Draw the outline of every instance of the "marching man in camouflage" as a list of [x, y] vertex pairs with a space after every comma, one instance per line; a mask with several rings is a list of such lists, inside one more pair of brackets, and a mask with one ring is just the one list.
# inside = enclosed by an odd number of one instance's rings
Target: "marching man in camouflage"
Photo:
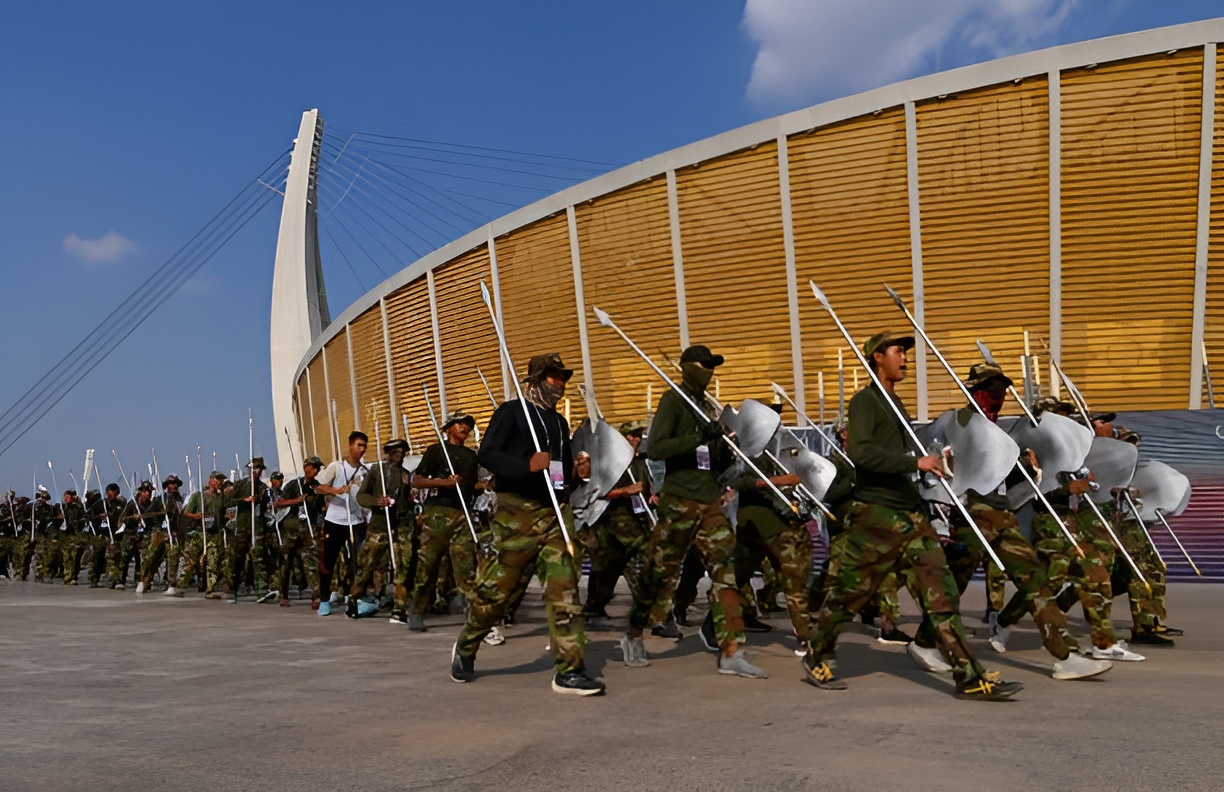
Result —
[[[186, 533], [180, 555], [179, 574], [176, 584], [166, 591], [167, 596], [182, 597], [184, 589], [189, 586], [193, 577], [199, 577], [199, 587], [204, 590], [207, 598], [216, 598], [215, 586], [222, 573], [221, 566], [224, 562], [224, 548], [225, 496], [223, 490], [226, 475], [214, 470], [209, 477], [205, 491], [193, 493], [184, 507], [181, 517], [195, 525], [194, 529]], [[207, 533], [207, 545], [205, 541], [205, 528]]]
[[[456, 583], [460, 591], [470, 603], [474, 597], [473, 584], [476, 578], [477, 550], [463, 507], [465, 503], [470, 514], [476, 490], [478, 463], [476, 453], [465, 445], [476, 420], [467, 413], [457, 411], [450, 414], [441, 428], [446, 445], [445, 454], [441, 442], [427, 448], [413, 476], [413, 486], [419, 490], [435, 490], [425, 501], [418, 541], [418, 554], [407, 622], [410, 631], [425, 631], [424, 617], [443, 557], [449, 556]], [[490, 636], [501, 634], [495, 624], [490, 630]]]
[[839, 631], [871, 598], [884, 576], [897, 569], [907, 570], [914, 582], [912, 588], [924, 613], [931, 618], [940, 655], [953, 672], [957, 694], [966, 698], [991, 699], [1010, 697], [1023, 688], [1020, 683], [1003, 681], [987, 673], [970, 650], [960, 617], [958, 591], [916, 485], [915, 473], [943, 474], [939, 455], [916, 457], [909, 453], [906, 437], [886, 399], [891, 399], [905, 416], [894, 386], [905, 378], [907, 353], [915, 343], [911, 335], [883, 332], [865, 342], [863, 352], [884, 389], [871, 384], [854, 395], [849, 404], [848, 453], [855, 465], [854, 497], [844, 510], [845, 535], [832, 548], [823, 601], [813, 618], [809, 649], [802, 661], [806, 681], [820, 689], [843, 690], [847, 685], [835, 676], [828, 662], [834, 657]]
[[[484, 637], [501, 619], [508, 601], [523, 576], [531, 576], [540, 567], [555, 671], [551, 687], [555, 692], [585, 696], [604, 694], [605, 685], [585, 675], [585, 628], [578, 596], [578, 569], [566, 543], [552, 505], [554, 495], [560, 504], [567, 500], [574, 475], [569, 425], [555, 409], [573, 372], [565, 367], [558, 353], [532, 357], [523, 381], [523, 400], [509, 400], [497, 408], [487, 427], [478, 452], [478, 462], [498, 478], [498, 507], [491, 521], [495, 555], [478, 571], [465, 624], [452, 650], [451, 677], [455, 682], [470, 682], [474, 677], [474, 657]], [[562, 507], [565, 521], [573, 524], [568, 505]], [[542, 447], [535, 451], [533, 430]]]
[[152, 534], [146, 552], [141, 572], [141, 579], [137, 587], [137, 594], [150, 591], [153, 579], [164, 559], [166, 566], [167, 595], [173, 596], [178, 575], [179, 561], [182, 552], [185, 533], [181, 519], [182, 497], [178, 490], [182, 483], [176, 475], [171, 474], [162, 484], [163, 491], [160, 505], [165, 521], [164, 526], [159, 526]]
[[587, 620], [608, 618], [605, 608], [612, 599], [616, 582], [623, 574], [635, 598], [639, 589], [639, 577], [628, 569], [630, 562], [639, 557], [651, 533], [647, 510], [653, 498], [644, 454], [638, 453], [646, 425], [640, 420], [622, 423], [619, 430], [636, 452], [629, 468], [606, 497], [610, 503], [592, 528], [596, 547], [592, 550], [585, 613]]
[[[362, 482], [356, 497], [357, 503], [370, 513], [367, 535], [358, 553], [357, 567], [346, 605], [345, 616], [353, 619], [375, 613], [385, 588], [385, 576], [392, 550], [392, 532], [398, 534], [403, 528], [403, 516], [406, 510], [411, 524], [412, 507], [410, 495], [409, 475], [401, 465], [409, 445], [404, 440], [390, 439], [382, 448], [385, 459], [371, 468]], [[375, 584], [375, 596], [372, 601], [365, 596], [371, 584]]]
[[[641, 586], [641, 600], [635, 600], [629, 614], [629, 629], [620, 642], [625, 662], [630, 668], [650, 665], [641, 639], [647, 625], [667, 619], [684, 555], [694, 546], [703, 557], [712, 582], [709, 598], [713, 635], [704, 638], [719, 649], [718, 673], [749, 678], [767, 678], [768, 674], [748, 661], [741, 646], [746, 642], [733, 562], [735, 533], [722, 507], [727, 491], [719, 482], [719, 475], [730, 465], [729, 452], [723, 440], [723, 432], [717, 421], [702, 422], [674, 391], [668, 390], [660, 399], [652, 425], [648, 458], [666, 462], [667, 471], [658, 504], [659, 520], [652, 533]], [[724, 358], [699, 344], [686, 348], [680, 356], [682, 387], [696, 405], [705, 402], [705, 390]]]
[[303, 461], [303, 475], [290, 480], [281, 491], [279, 499], [274, 501], [273, 506], [276, 510], [288, 509], [280, 523], [282, 538], [279, 587], [281, 607], [289, 607], [288, 588], [295, 572], [305, 577], [306, 584], [312, 591], [312, 607], [317, 610], [319, 602], [318, 595], [318, 554], [316, 548], [315, 529], [322, 524], [322, 497], [316, 493], [317, 476], [324, 466], [318, 456], [310, 456]]

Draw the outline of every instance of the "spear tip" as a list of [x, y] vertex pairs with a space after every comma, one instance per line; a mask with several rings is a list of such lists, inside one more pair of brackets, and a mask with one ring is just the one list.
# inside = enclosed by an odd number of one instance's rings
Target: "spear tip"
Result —
[[978, 339], [976, 341], [977, 346], [985, 361], [992, 365], [997, 365], [990, 350], [982, 340]]
[[605, 312], [595, 306], [592, 306], [592, 310], [600, 324], [606, 327], [612, 326], [612, 321], [610, 316]]
[[826, 309], [831, 311], [831, 307], [829, 302], [823, 291], [815, 284], [814, 280], [808, 280], [815, 297]]
[[482, 299], [486, 306], [489, 306], [491, 302], [491, 296], [488, 287], [482, 280], [480, 283], [480, 287]]
[[895, 290], [891, 288], [888, 284], [884, 284], [885, 289], [896, 304], [905, 309], [905, 303]]

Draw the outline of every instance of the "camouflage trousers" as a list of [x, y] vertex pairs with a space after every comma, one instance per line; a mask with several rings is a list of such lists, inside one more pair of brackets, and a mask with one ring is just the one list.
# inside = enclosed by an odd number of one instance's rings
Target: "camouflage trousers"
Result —
[[386, 524], [382, 519], [374, 519], [368, 525], [366, 536], [358, 551], [352, 580], [348, 594], [353, 597], [365, 596], [368, 590], [373, 587], [375, 599], [381, 598], [385, 590], [390, 562], [392, 547]]
[[807, 642], [809, 630], [809, 602], [808, 589], [812, 563], [812, 550], [811, 539], [806, 527], [793, 520], [784, 520], [772, 509], [764, 506], [752, 505], [738, 509], [734, 567], [743, 611], [754, 601], [750, 582], [753, 574], [767, 558], [778, 572], [792, 625], [799, 640]]
[[393, 593], [395, 613], [407, 613], [411, 593], [414, 586], [418, 556], [417, 550], [420, 527], [418, 517], [411, 527], [402, 525], [396, 535], [393, 550], [396, 554], [397, 568], [395, 572]]
[[0, 575], [7, 577], [16, 575], [10, 568], [12, 563], [14, 544], [17, 537], [10, 537], [0, 536]]
[[1115, 532], [1147, 581], [1147, 587], [1135, 575], [1120, 553], [1114, 562], [1111, 573], [1111, 588], [1115, 595], [1123, 590], [1127, 591], [1133, 624], [1136, 630], [1153, 628], [1167, 618], [1165, 602], [1167, 587], [1165, 566], [1156, 552], [1143, 527], [1133, 519], [1115, 521]]
[[809, 652], [818, 663], [835, 656], [837, 638], [843, 626], [872, 598], [880, 584], [890, 572], [903, 572], [911, 582], [910, 589], [924, 613], [930, 616], [936, 645], [958, 679], [980, 677], [985, 671], [970, 650], [959, 612], [959, 593], [934, 529], [923, 513], [896, 510], [876, 504], [851, 501], [844, 511], [845, 531], [832, 542], [823, 602], [812, 618]]
[[658, 503], [658, 520], [644, 551], [646, 561], [640, 581], [641, 598], [632, 604], [629, 615], [630, 629], [643, 630], [651, 624], [664, 622], [668, 618], [679, 577], [681, 565], [690, 547], [694, 547], [702, 557], [712, 582], [708, 597], [718, 643], [725, 654], [745, 642], [744, 627], [734, 568], [735, 535], [730, 522], [717, 501], [710, 504], [665, 494]]
[[[1044, 565], [1033, 546], [1022, 534], [1013, 513], [978, 503], [969, 506], [968, 510], [977, 527], [1003, 564], [1006, 577], [1016, 586], [1017, 592], [996, 617], [1000, 626], [1008, 627], [1016, 623], [1026, 614], [1031, 614], [1038, 627], [1044, 648], [1058, 660], [1064, 660], [1079, 646], [1068, 629], [1065, 616], [1058, 606], [1048, 582]], [[977, 536], [962, 518], [953, 517], [951, 541], [945, 548], [945, 554], [959, 593], [963, 594], [975, 572], [988, 556]], [[915, 639], [922, 646], [934, 646], [934, 637], [930, 619], [925, 616]]]
[[[167, 581], [181, 589], [186, 589], [191, 586], [193, 579], [197, 579], [197, 587], [212, 593], [220, 576], [220, 563], [224, 556], [220, 538], [215, 531], [210, 533], [208, 544], [208, 558], [204, 557], [205, 547], [202, 531], [192, 531], [187, 533], [179, 547], [176, 578], [167, 577]], [[207, 579], [204, 573], [207, 566]]]
[[36, 539], [36, 580], [49, 581], [61, 572], [61, 546], [63, 539], [57, 530], [54, 535], [50, 534]]
[[986, 569], [985, 582], [989, 610], [1000, 611], [1006, 606], [1006, 588], [1007, 575], [993, 564], [989, 564]]
[[186, 531], [176, 530], [173, 537], [173, 546], [170, 542], [170, 536], [166, 530], [159, 529], [154, 531], [146, 546], [144, 562], [141, 569], [140, 578], [147, 590], [164, 560], [166, 567], [165, 581], [169, 587], [178, 580], [180, 562]]
[[61, 535], [59, 545], [62, 577], [64, 585], [77, 585], [81, 569], [82, 558], [89, 544], [89, 540], [94, 537], [90, 534], [73, 534], [69, 535]]
[[85, 534], [81, 553], [80, 566], [85, 569], [90, 587], [97, 587], [106, 569], [108, 552], [111, 546], [108, 532], [101, 535]]
[[110, 568], [109, 575], [112, 585], [125, 585], [127, 580], [127, 573], [129, 566], [133, 566], [134, 577], [140, 574], [142, 547], [139, 534], [134, 533], [132, 528], [128, 528], [121, 534], [116, 536], [116, 540], [110, 549]]
[[410, 604], [410, 613], [424, 616], [431, 603], [431, 595], [438, 582], [439, 570], [445, 557], [449, 558], [456, 587], [470, 603], [474, 598], [473, 585], [477, 575], [477, 548], [463, 511], [441, 506], [425, 506], [418, 537], [417, 562]]
[[[499, 493], [497, 510], [491, 520], [495, 555], [482, 564], [476, 578], [465, 624], [456, 643], [458, 654], [464, 657], [474, 657], [484, 637], [501, 619], [508, 601], [522, 577], [535, 572], [537, 559], [542, 561], [544, 594], [551, 649], [557, 674], [584, 669], [585, 623], [578, 597], [578, 570], [568, 550], [551, 506], [526, 499], [510, 493]], [[573, 522], [567, 506], [564, 514], [568, 528]]]
[[1049, 585], [1053, 591], [1060, 592], [1064, 586], [1070, 586], [1082, 606], [1085, 618], [1090, 626], [1092, 644], [1099, 648], [1106, 648], [1116, 643], [1111, 617], [1112, 586], [1110, 580], [1110, 571], [1115, 549], [1104, 528], [1091, 511], [1059, 513], [1067, 527], [1077, 539], [1083, 558], [1078, 557], [1073, 547], [1049, 513], [1038, 513], [1033, 519], [1034, 546], [1039, 557], [1046, 566]]
[[299, 590], [310, 589], [313, 596], [317, 596], [318, 586], [318, 556], [315, 543], [308, 528], [298, 518], [288, 517], [281, 522], [282, 542], [280, 548], [278, 587], [282, 599], [287, 598], [287, 592], [296, 576]]
[[594, 546], [590, 551], [591, 559], [585, 608], [588, 613], [601, 613], [613, 598], [616, 582], [624, 574], [634, 600], [640, 597], [640, 575], [630, 569], [630, 563], [639, 556], [649, 537], [649, 525], [636, 516], [630, 507], [616, 506], [608, 509], [593, 528]]

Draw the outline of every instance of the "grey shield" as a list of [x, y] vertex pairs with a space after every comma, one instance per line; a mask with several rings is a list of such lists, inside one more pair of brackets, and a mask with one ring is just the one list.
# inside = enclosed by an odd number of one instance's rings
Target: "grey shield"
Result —
[[[1065, 416], [1047, 412], [1038, 417], [1038, 426], [1034, 427], [1025, 419], [1013, 421], [1008, 431], [1021, 448], [1028, 448], [1034, 451], [1042, 471], [1042, 480], [1039, 487], [1044, 495], [1060, 487], [1058, 473], [1079, 471], [1083, 466], [1091, 448], [1094, 435], [1086, 426]], [[1024, 490], [1032, 497], [1031, 489], [1025, 483]]]
[[1104, 503], [1112, 498], [1110, 490], [1128, 485], [1134, 475], [1138, 460], [1138, 449], [1136, 445], [1109, 437], [1093, 436], [1091, 449], [1084, 463], [1094, 476], [1100, 489], [1089, 495], [1095, 503]]
[[[950, 482], [953, 492], [959, 497], [970, 491], [986, 494], [996, 491], [1016, 464], [1020, 449], [1014, 440], [998, 426], [979, 414], [973, 413], [964, 425], [953, 410], [938, 417], [928, 429], [932, 434], [933, 444], [943, 439], [952, 452], [952, 478]], [[942, 486], [930, 486], [920, 483], [920, 490], [924, 498], [947, 503], [947, 494]]]
[[774, 444], [778, 449], [775, 454], [780, 465], [788, 472], [799, 477], [803, 485], [815, 498], [822, 500], [837, 475], [836, 467], [831, 461], [792, 441], [789, 445], [784, 442]]
[[736, 443], [749, 458], [757, 457], [764, 451], [780, 425], [780, 415], [767, 405], [752, 399], [745, 399], [737, 410], [729, 405], [725, 407], [720, 417], [720, 421], [725, 428], [736, 435]]
[[1191, 484], [1186, 476], [1165, 463], [1153, 460], [1139, 463], [1129, 486], [1138, 491], [1140, 502], [1140, 517], [1144, 522], [1155, 521], [1157, 517], [1156, 510], [1170, 516], [1180, 515], [1188, 505], [1191, 495]]
[[590, 478], [576, 487], [571, 494], [570, 500], [579, 526], [592, 524], [602, 513], [607, 504], [602, 498], [616, 485], [632, 461], [634, 453], [632, 446], [618, 430], [602, 419], [597, 420], [593, 425], [588, 417], [575, 431], [572, 440], [572, 452], [575, 457], [580, 453], [584, 452], [590, 455], [592, 468]]

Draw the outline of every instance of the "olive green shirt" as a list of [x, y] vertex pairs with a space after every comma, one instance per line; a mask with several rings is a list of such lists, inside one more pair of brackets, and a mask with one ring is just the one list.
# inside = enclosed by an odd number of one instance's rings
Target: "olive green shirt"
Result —
[[[708, 443], [703, 438], [704, 424], [674, 391], [668, 390], [660, 399], [651, 427], [647, 454], [649, 459], [665, 461], [666, 474], [660, 494], [709, 503], [716, 501], [724, 490], [718, 479], [724, 465], [720, 465], [726, 454], [722, 453], [722, 441], [717, 439]], [[711, 470], [698, 469], [697, 450], [700, 445], [708, 445], [711, 461]], [[689, 394], [699, 405], [704, 399], [704, 394]]]
[[[885, 400], [890, 397], [872, 384], [856, 393], [849, 402], [847, 453], [855, 465], [854, 500], [895, 509], [912, 511], [922, 509], [923, 502], [913, 475], [917, 470], [917, 459], [911, 452], [912, 447], [897, 416]], [[899, 398], [892, 398], [908, 422], [908, 414]]]

